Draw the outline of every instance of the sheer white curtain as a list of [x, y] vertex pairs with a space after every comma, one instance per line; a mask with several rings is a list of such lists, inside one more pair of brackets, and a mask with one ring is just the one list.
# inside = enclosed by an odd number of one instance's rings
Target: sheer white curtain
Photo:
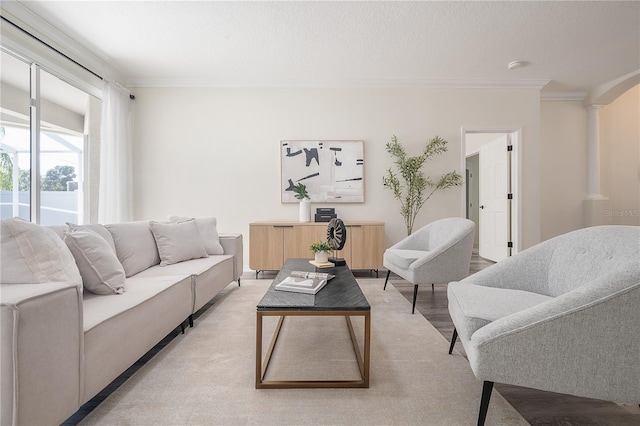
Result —
[[100, 181], [98, 215], [99, 222], [103, 224], [114, 223], [129, 221], [133, 219], [132, 195], [132, 178], [130, 128], [130, 106], [129, 91], [116, 83], [104, 80], [102, 103], [102, 114], [100, 152]]

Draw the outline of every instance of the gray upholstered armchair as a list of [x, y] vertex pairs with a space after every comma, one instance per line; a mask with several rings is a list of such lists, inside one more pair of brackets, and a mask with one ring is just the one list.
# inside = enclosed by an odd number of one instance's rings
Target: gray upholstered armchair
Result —
[[493, 384], [497, 382], [586, 397], [623, 402], [640, 403], [640, 227], [626, 226], [598, 226], [571, 232], [546, 241], [458, 282], [451, 282], [448, 287], [449, 309], [455, 328], [449, 354], [458, 336], [465, 350], [474, 374], [484, 382], [478, 424], [484, 424]]
[[391, 272], [395, 273], [414, 285], [412, 314], [414, 312], [419, 284], [447, 283], [464, 278], [468, 275], [473, 246], [475, 227], [475, 223], [467, 219], [461, 218], [445, 218], [428, 224], [391, 247], [385, 251], [383, 258], [383, 264], [387, 271], [386, 279], [384, 285], [385, 290]]

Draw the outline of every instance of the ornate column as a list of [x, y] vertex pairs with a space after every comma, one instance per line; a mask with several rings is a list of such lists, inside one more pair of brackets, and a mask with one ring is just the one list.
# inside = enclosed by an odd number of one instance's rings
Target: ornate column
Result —
[[587, 200], [601, 200], [606, 198], [601, 195], [600, 180], [600, 146], [599, 123], [599, 110], [604, 105], [589, 105], [586, 107], [587, 111], [587, 195]]
[[601, 225], [607, 223], [606, 217], [604, 213], [608, 199], [601, 194], [600, 179], [600, 140], [599, 111], [604, 105], [591, 104], [586, 106], [587, 114], [587, 195], [584, 204], [584, 222], [585, 226]]

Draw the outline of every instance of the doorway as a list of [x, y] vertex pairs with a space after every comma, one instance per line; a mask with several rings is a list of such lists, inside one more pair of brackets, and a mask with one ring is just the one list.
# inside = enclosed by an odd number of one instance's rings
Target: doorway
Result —
[[481, 130], [473, 129], [462, 129], [463, 149], [463, 162], [466, 172], [464, 199], [464, 210], [466, 217], [476, 223], [476, 234], [474, 249], [481, 257], [497, 262], [518, 252], [520, 237], [520, 198], [519, 159], [520, 129]]

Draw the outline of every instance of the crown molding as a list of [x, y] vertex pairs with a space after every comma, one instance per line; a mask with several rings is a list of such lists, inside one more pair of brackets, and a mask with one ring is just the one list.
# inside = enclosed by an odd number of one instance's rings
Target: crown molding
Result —
[[540, 101], [583, 101], [588, 95], [588, 91], [541, 91]]
[[362, 88], [435, 88], [458, 89], [527, 89], [540, 90], [548, 84], [550, 80], [521, 80], [465, 79], [335, 79], [319, 80], [315, 79], [255, 80], [229, 80], [193, 79], [132, 79], [127, 81], [127, 86], [142, 88], [147, 87], [188, 88], [201, 87], [234, 88]]
[[123, 81], [124, 77], [121, 72], [93, 53], [81, 44], [33, 12], [26, 6], [22, 3], [14, 0], [2, 0], [0, 7], [0, 11], [4, 17], [20, 27], [24, 30], [45, 42], [74, 60], [88, 69], [104, 78], [117, 81]]

